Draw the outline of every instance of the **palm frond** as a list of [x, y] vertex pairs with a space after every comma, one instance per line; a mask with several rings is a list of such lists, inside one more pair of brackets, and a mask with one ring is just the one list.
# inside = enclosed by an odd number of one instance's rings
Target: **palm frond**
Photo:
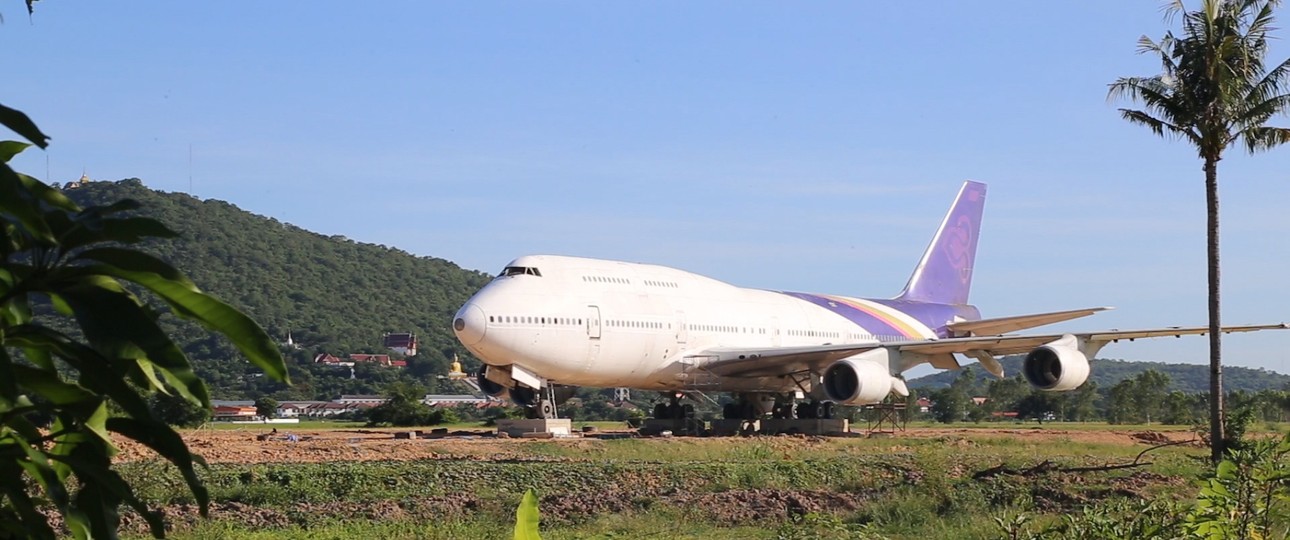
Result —
[[1130, 77], [1122, 78], [1111, 84], [1108, 90], [1108, 101], [1126, 98], [1133, 102], [1142, 104], [1149, 110], [1156, 113], [1172, 123], [1180, 125], [1190, 125], [1195, 117], [1194, 113], [1188, 109], [1170, 84], [1166, 83], [1161, 77]]
[[1248, 152], [1252, 154], [1261, 151], [1268, 150], [1274, 147], [1290, 142], [1290, 129], [1267, 126], [1258, 126], [1247, 129], [1239, 134], [1243, 141]]
[[1186, 14], [1185, 4], [1182, 0], [1169, 0], [1163, 4], [1161, 9], [1164, 21], [1168, 24], [1172, 24], [1174, 18], [1180, 13]]
[[1268, 70], [1266, 66], [1270, 32], [1275, 30], [1275, 10], [1282, 0], [1200, 0], [1198, 9], [1187, 10], [1183, 0], [1168, 0], [1164, 9], [1167, 21], [1181, 15], [1179, 34], [1167, 33], [1159, 42], [1144, 36], [1138, 40], [1138, 52], [1160, 55], [1162, 61], [1160, 74], [1152, 77], [1123, 77], [1109, 85], [1108, 100], [1125, 99], [1141, 105], [1142, 110], [1119, 109], [1124, 120], [1146, 127], [1156, 134], [1182, 138], [1193, 144], [1205, 159], [1221, 159], [1221, 153], [1238, 140], [1242, 140], [1251, 152], [1270, 148], [1290, 140], [1290, 131], [1262, 125], [1274, 116], [1290, 112], [1290, 59]]
[[1269, 96], [1285, 92], [1290, 88], [1290, 58], [1265, 73], [1261, 80], [1254, 84], [1244, 98], [1248, 102], [1267, 100]]
[[1131, 123], [1145, 126], [1158, 136], [1172, 136], [1184, 139], [1199, 145], [1198, 135], [1192, 129], [1176, 125], [1152, 116], [1144, 111], [1129, 109], [1118, 109], [1123, 118]]
[[1277, 29], [1272, 25], [1275, 19], [1273, 11], [1276, 3], [1265, 0], [1246, 0], [1241, 7], [1241, 13], [1248, 14], [1254, 13], [1247, 26], [1247, 35], [1254, 36], [1254, 35], [1265, 36], [1272, 31]]
[[1145, 35], [1139, 37], [1137, 52], [1139, 54], [1146, 54], [1151, 53], [1159, 56], [1162, 64], [1162, 70], [1166, 73], [1172, 73], [1178, 68], [1170, 52], [1177, 43], [1172, 33], [1167, 33], [1158, 43]]

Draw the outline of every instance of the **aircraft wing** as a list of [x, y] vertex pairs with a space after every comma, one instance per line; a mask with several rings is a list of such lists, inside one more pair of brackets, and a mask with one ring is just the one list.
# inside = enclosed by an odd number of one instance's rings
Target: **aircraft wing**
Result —
[[[901, 353], [906, 359], [899, 368], [901, 372], [924, 361], [942, 369], [951, 369], [959, 367], [952, 354], [968, 354], [978, 358], [1023, 353], [1071, 334], [1094, 350], [1108, 343], [1134, 339], [1206, 334], [1209, 327], [1171, 327], [1166, 328], [1124, 331], [1114, 330], [1099, 332], [1032, 335], [1003, 335], [904, 341], [791, 347], [751, 348], [720, 348], [707, 350], [693, 356], [706, 360], [696, 365], [715, 375], [731, 377], [768, 377], [823, 370], [835, 361], [870, 350], [885, 347]], [[1231, 333], [1290, 328], [1289, 323], [1266, 325], [1230, 326], [1222, 327], [1222, 333]]]
[[1113, 309], [1109, 307], [1096, 307], [1075, 310], [1015, 316], [951, 323], [946, 326], [955, 336], [968, 336], [997, 335], [1088, 316], [1098, 312]]

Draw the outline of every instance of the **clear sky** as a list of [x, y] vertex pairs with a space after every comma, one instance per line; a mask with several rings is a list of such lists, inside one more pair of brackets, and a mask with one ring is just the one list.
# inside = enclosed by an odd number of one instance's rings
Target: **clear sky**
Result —
[[[53, 139], [51, 149], [19, 157], [16, 168], [52, 180], [141, 178], [151, 188], [214, 198], [318, 232], [394, 247], [492, 273], [521, 254], [550, 253], [666, 264], [748, 287], [884, 297], [900, 290], [963, 179], [986, 181], [990, 189], [972, 299], [987, 317], [1104, 305], [1119, 309], [1054, 328], [1084, 330], [1205, 324], [1205, 217], [1202, 165], [1186, 143], [1161, 139], [1120, 119], [1105, 90], [1117, 76], [1156, 74], [1159, 61], [1135, 54], [1138, 36], [1160, 37], [1168, 27], [1157, 1], [821, 2], [217, 2], [45, 0], [30, 19], [17, 0], [0, 9], [7, 79], [0, 102], [27, 111]], [[1251, 157], [1233, 150], [1221, 164], [1225, 323], [1289, 322], [1290, 147]], [[1227, 337], [1226, 363], [1290, 373], [1289, 331]], [[1109, 345], [1102, 357], [1203, 363], [1208, 359], [1204, 337]], [[1277, 41], [1271, 60], [1290, 57], [1290, 45]]]

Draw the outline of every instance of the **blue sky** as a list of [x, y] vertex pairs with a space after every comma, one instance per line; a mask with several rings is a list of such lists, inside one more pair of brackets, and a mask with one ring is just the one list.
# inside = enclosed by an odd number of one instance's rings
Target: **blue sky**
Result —
[[[1157, 1], [879, 3], [875, 2], [540, 3], [334, 2], [85, 2], [49, 0], [29, 19], [18, 1], [4, 7], [0, 38], [9, 56], [4, 104], [26, 110], [53, 139], [51, 149], [19, 157], [18, 169], [55, 180], [140, 178], [152, 188], [214, 198], [318, 232], [381, 244], [491, 272], [523, 253], [553, 253], [666, 264], [748, 287], [885, 297], [901, 288], [963, 179], [981, 180], [991, 186], [972, 299], [988, 317], [1110, 304], [1118, 310], [1054, 328], [1076, 330], [1205, 324], [1204, 192], [1201, 165], [1192, 148], [1123, 122], [1106, 98], [1106, 86], [1118, 76], [1155, 74], [1158, 63], [1134, 52], [1139, 35], [1161, 36], [1167, 28]], [[1290, 287], [1286, 287], [1290, 147], [1252, 157], [1233, 150], [1221, 164], [1225, 322], [1232, 324], [1290, 321]], [[1290, 373], [1290, 331], [1227, 337], [1226, 362]], [[1200, 337], [1111, 345], [1103, 357], [1204, 363], [1207, 342]], [[1290, 57], [1290, 47], [1278, 40], [1272, 60]]]

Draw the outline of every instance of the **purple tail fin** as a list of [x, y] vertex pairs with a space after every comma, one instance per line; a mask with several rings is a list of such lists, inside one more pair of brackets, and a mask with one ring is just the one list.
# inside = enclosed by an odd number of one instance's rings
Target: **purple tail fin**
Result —
[[956, 305], [967, 304], [986, 193], [986, 184], [966, 181], [902, 293], [896, 298], [900, 300]]

